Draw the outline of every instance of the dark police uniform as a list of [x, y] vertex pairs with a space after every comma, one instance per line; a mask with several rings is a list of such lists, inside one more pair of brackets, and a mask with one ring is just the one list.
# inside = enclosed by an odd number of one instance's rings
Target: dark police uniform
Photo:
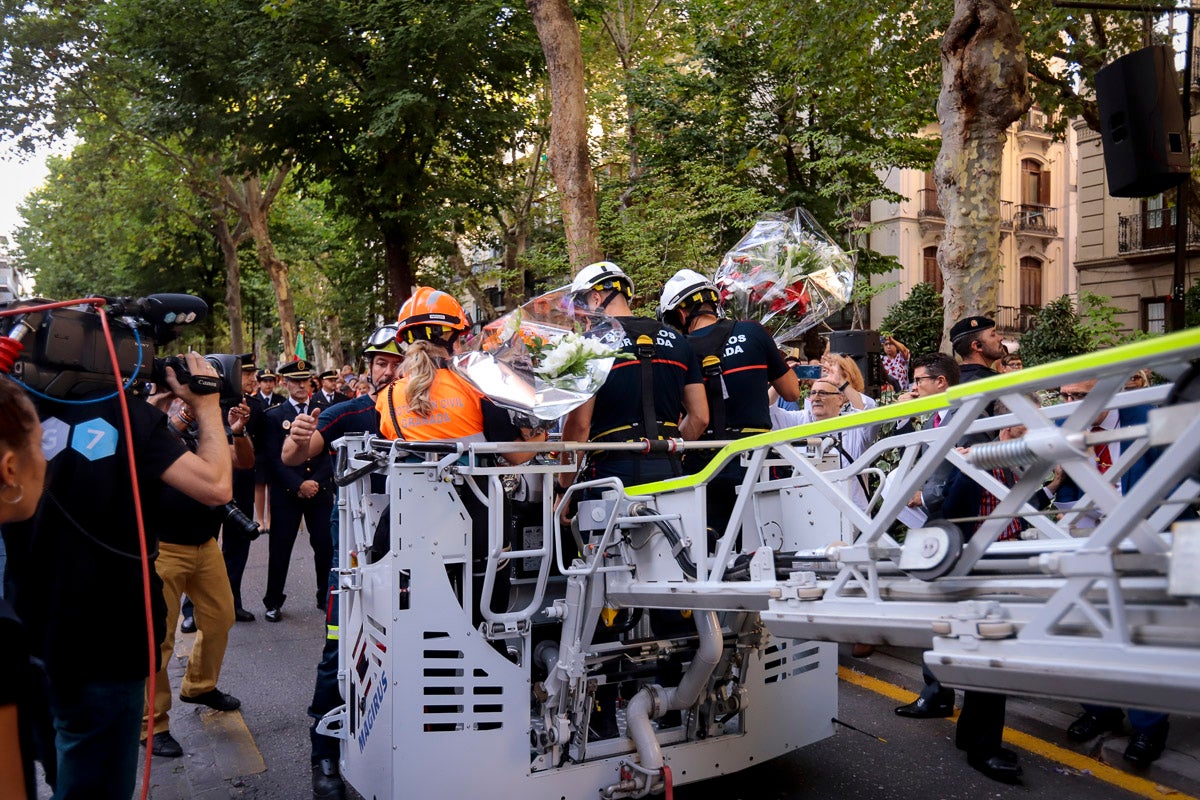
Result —
[[[338, 760], [339, 744], [337, 739], [316, 733], [317, 722], [328, 712], [342, 703], [337, 677], [338, 660], [338, 624], [337, 595], [332, 593], [337, 583], [333, 571], [328, 574], [328, 592], [331, 599], [327, 612], [325, 644], [317, 670], [313, 696], [308, 712], [313, 721], [310, 727], [311, 759], [314, 766], [324, 759]], [[379, 417], [373, 396], [363, 396], [335, 404], [322, 412], [318, 420], [318, 429], [327, 447], [328, 461], [332, 469], [336, 453], [331, 445], [345, 435], [367, 433], [379, 436]], [[339, 525], [335, 512], [330, 521], [333, 569], [337, 568]], [[384, 487], [377, 487], [376, 491], [385, 491]]]
[[[235, 610], [244, 610], [241, 595], [241, 587], [252, 539], [229, 524], [222, 529], [221, 545], [233, 596]], [[232, 473], [233, 489], [233, 502], [249, 519], [254, 517], [254, 492], [256, 480], [256, 466], [246, 468], [234, 468]], [[257, 392], [243, 397], [250, 409], [250, 416], [246, 423], [243, 435], [249, 435], [255, 452], [256, 464], [263, 432], [262, 424], [266, 408], [254, 398], [261, 397]]]
[[[684, 386], [702, 382], [700, 367], [692, 348], [683, 335], [666, 325], [642, 317], [617, 317], [626, 332], [620, 350], [632, 357], [617, 360], [595, 399], [589, 434], [589, 442], [621, 442], [679, 437], [678, 423], [685, 412], [683, 402]], [[678, 476], [682, 471], [678, 456], [661, 454], [650, 455], [611, 453], [596, 455], [590, 462], [587, 478], [617, 476], [628, 486]]]
[[[284, 591], [293, 547], [302, 518], [306, 526], [314, 554], [317, 606], [325, 609], [326, 588], [332, 557], [330, 518], [335, 494], [329, 457], [320, 454], [295, 467], [285, 466], [281, 460], [283, 441], [299, 411], [291, 400], [269, 409], [265, 414], [263, 428], [263, 456], [268, 478], [272, 525], [269, 544], [268, 580], [263, 602], [268, 611], [281, 608], [286, 598]], [[301, 498], [297, 492], [305, 480], [317, 481], [320, 488], [312, 498]], [[306, 410], [311, 410], [311, 404], [306, 404]]]
[[[266, 411], [283, 403], [287, 399], [282, 394], [274, 393], [267, 395], [263, 395], [260, 389], [246, 398], [251, 410], [251, 419], [247, 425], [246, 430], [252, 438], [255, 454], [255, 477], [256, 483], [264, 484], [269, 483], [269, 470], [262, 457], [265, 440], [263, 424]], [[250, 516], [253, 511], [253, 503], [241, 509]], [[260, 381], [264, 376], [274, 374], [264, 369], [259, 371], [259, 376]]]

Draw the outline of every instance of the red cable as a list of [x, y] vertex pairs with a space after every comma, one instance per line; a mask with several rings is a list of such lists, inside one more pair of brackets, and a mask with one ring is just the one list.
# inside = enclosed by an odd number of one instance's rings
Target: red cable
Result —
[[121, 408], [130, 476], [142, 567], [143, 591], [148, 651], [148, 669], [147, 696], [149, 700], [147, 737], [145, 753], [143, 783], [141, 795], [142, 800], [147, 800], [149, 791], [151, 774], [153, 735], [152, 731], [154, 714], [153, 705], [156, 689], [157, 644], [155, 638], [152, 610], [148, 552], [145, 528], [141, 505], [140, 490], [137, 474], [129, 409], [114, 343], [106, 314], [101, 299], [97, 306], [117, 385], [117, 395]]
[[18, 356], [23, 348], [20, 342], [6, 336], [0, 336], [0, 373], [9, 374]]
[[671, 770], [669, 766], [664, 763], [662, 770], [664, 782], [665, 800], [673, 800], [673, 778]]

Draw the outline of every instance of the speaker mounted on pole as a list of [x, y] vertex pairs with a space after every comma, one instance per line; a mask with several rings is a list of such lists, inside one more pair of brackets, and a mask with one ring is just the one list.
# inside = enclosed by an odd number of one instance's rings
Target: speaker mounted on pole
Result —
[[1103, 152], [1110, 195], [1116, 197], [1149, 197], [1180, 185], [1190, 172], [1189, 144], [1186, 137], [1174, 51], [1168, 46], [1151, 46], [1120, 57], [1097, 72], [1095, 82], [1096, 97], [1099, 106]]

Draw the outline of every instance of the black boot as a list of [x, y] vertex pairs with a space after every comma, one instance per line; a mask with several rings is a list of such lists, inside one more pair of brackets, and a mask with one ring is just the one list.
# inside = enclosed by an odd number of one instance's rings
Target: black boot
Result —
[[312, 774], [313, 796], [314, 800], [345, 800], [345, 788], [344, 783], [339, 773], [336, 761], [330, 758], [325, 758], [312, 766]]

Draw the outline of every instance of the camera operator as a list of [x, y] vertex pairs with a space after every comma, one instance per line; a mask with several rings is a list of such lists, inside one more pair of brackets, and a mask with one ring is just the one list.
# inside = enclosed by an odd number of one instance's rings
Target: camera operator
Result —
[[[180, 701], [201, 704], [222, 712], [239, 709], [240, 701], [216, 688], [234, 614], [234, 600], [224, 560], [216, 539], [232, 508], [228, 505], [217, 508], [205, 506], [170, 486], [162, 486], [149, 526], [159, 540], [159, 552], [155, 562], [166, 607], [166, 624], [154, 697], [147, 697], [147, 708], [153, 708], [153, 719], [144, 718], [143, 741], [149, 740], [153, 754], [162, 757], [180, 757], [184, 751], [168, 730], [172, 694], [166, 667], [173, 649], [182, 593], [195, 601], [194, 616], [197, 632], [180, 690]], [[167, 413], [170, 429], [189, 450], [194, 452], [200, 435], [190, 405], [171, 393], [159, 393], [150, 401]], [[243, 468], [253, 464], [253, 451], [244, 430], [251, 411], [245, 403], [229, 408], [230, 448], [233, 466]]]
[[[172, 391], [193, 408], [199, 433], [193, 453], [169, 430], [166, 414], [148, 404], [129, 397], [130, 432], [127, 439], [119, 397], [111, 393], [90, 393], [91, 402], [39, 401], [39, 411], [46, 433], [43, 446], [49, 459], [45, 500], [31, 521], [6, 530], [16, 608], [28, 628], [31, 653], [42, 660], [48, 675], [57, 754], [56, 799], [128, 800], [134, 788], [138, 756], [138, 730], [145, 700], [145, 683], [150, 667], [138, 526], [129, 471], [127, 443], [132, 443], [144, 510], [150, 513], [164, 483], [205, 505], [219, 506], [231, 500], [231, 462], [217, 394], [201, 394], [179, 381], [172, 367], [165, 376]], [[156, 646], [163, 639], [165, 612], [159, 578], [152, 570], [150, 599]], [[183, 357], [193, 379], [215, 381], [216, 369], [198, 353]], [[152, 554], [157, 544], [148, 529], [146, 547]], [[17, 541], [26, 545], [16, 552], [11, 546]]]

